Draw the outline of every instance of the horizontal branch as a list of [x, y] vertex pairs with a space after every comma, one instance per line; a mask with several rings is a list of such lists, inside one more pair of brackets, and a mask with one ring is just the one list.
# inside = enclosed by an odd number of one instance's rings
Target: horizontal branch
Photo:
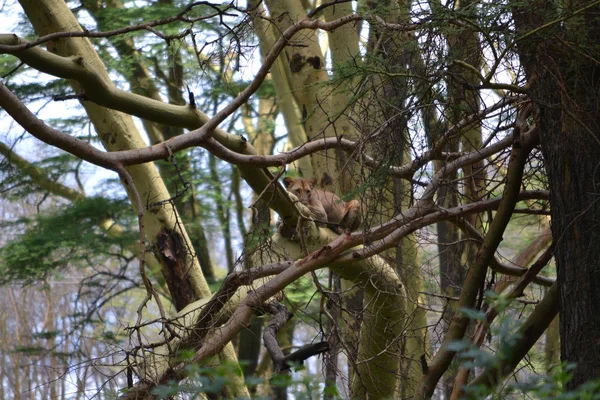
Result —
[[[448, 142], [457, 136], [460, 132], [474, 124], [478, 123], [491, 113], [513, 104], [527, 100], [525, 96], [510, 96], [502, 99], [493, 105], [468, 116], [458, 122], [450, 127], [442, 134], [440, 139], [435, 143], [432, 149], [418, 156], [413, 160], [402, 166], [392, 166], [386, 167], [390, 174], [397, 177], [409, 179], [414, 175], [414, 173], [424, 166], [429, 162], [437, 159], [449, 161], [458, 158], [455, 154], [449, 157], [442, 150]], [[364, 162], [367, 166], [375, 168], [381, 165], [376, 160], [367, 155], [362, 155], [360, 160]], [[347, 152], [351, 149], [342, 148]]]
[[[437, 188], [450, 173], [456, 171], [460, 168], [475, 163], [484, 159], [507, 148], [518, 140], [520, 140], [520, 136], [513, 132], [505, 138], [482, 149], [478, 149], [466, 154], [451, 162], [445, 163], [433, 177], [430, 184], [426, 188], [422, 197], [424, 199], [432, 199]], [[528, 137], [533, 137], [537, 135], [537, 128], [534, 124], [527, 132], [522, 133], [523, 136]]]
[[[173, 36], [165, 36], [156, 31], [154, 27], [165, 25], [175, 22], [183, 22], [192, 24], [197, 22], [219, 17], [236, 15], [226, 12], [233, 9], [239, 11], [232, 3], [226, 5], [208, 2], [209, 1], [199, 1], [191, 3], [175, 16], [152, 21], [145, 22], [108, 31], [93, 31], [80, 29], [72, 31], [55, 32], [50, 34], [45, 35], [34, 40], [17, 44], [0, 44], [0, 53], [7, 54], [15, 54], [54, 40], [72, 38], [107, 38], [137, 31], [149, 31], [166, 40], [173, 38]], [[365, 20], [373, 24], [377, 24], [391, 30], [402, 31], [413, 31], [419, 28], [422, 24], [392, 24], [387, 22], [378, 16], [362, 16], [358, 14], [352, 14], [345, 17], [347, 19], [346, 23]], [[207, 6], [217, 11], [207, 15], [191, 17], [185, 15], [199, 5]], [[306, 16], [309, 20], [315, 15], [317, 10], [335, 4], [334, 2], [329, 4], [322, 4]], [[192, 32], [189, 28], [174, 37], [182, 37]], [[329, 30], [337, 29], [324, 24], [318, 27], [318, 29]]]
[[[111, 152], [106, 152], [96, 149], [87, 142], [55, 129], [47, 125], [27, 108], [7, 87], [0, 83], [0, 104], [21, 126], [38, 139], [50, 145], [57, 147], [93, 164], [113, 170], [116, 164], [128, 166], [170, 158], [178, 149], [172, 146], [172, 139], [165, 142], [144, 148]], [[342, 138], [330, 138], [316, 139], [290, 151], [270, 156], [263, 156], [255, 154], [244, 154], [231, 150], [211, 137], [198, 137], [188, 142], [193, 145], [205, 148], [216, 156], [232, 164], [256, 167], [269, 167], [289, 164], [311, 154], [333, 148], [338, 148], [363, 161], [370, 167], [377, 167], [377, 163], [370, 157], [360, 155], [354, 150], [362, 144]], [[403, 166], [390, 166], [388, 172], [392, 175], [410, 180], [415, 172], [430, 161], [445, 154], [435, 151], [430, 151]], [[468, 154], [456, 154], [452, 157], [456, 163], [462, 166], [470, 162], [472, 158], [479, 159], [487, 157], [509, 146], [513, 142], [510, 136], [494, 144]], [[462, 124], [458, 124], [449, 129], [445, 135], [451, 135], [460, 127], [468, 126], [474, 117], [468, 117]], [[454, 166], [450, 165], [434, 181], [440, 181]], [[488, 112], [506, 104], [506, 102], [500, 102], [495, 106], [489, 108]], [[231, 147], [251, 147], [250, 143]], [[235, 141], [244, 142], [240, 137], [235, 136]], [[190, 138], [190, 135], [183, 135], [179, 138]]]
[[[437, 207], [418, 213], [412, 207], [399, 216], [386, 223], [372, 229], [364, 234], [365, 241], [372, 244], [359, 250], [354, 250], [350, 253], [344, 253], [333, 261], [331, 265], [342, 265], [350, 262], [364, 259], [396, 246], [400, 240], [419, 229], [444, 220], [451, 220], [487, 211], [498, 209], [504, 198], [497, 197], [441, 210]], [[518, 195], [518, 200], [549, 199], [549, 191], [537, 190], [535, 191], [521, 191]], [[507, 266], [499, 263], [498, 272], [514, 276], [522, 276], [528, 269], [515, 266]], [[537, 277], [534, 281], [545, 286], [549, 286], [554, 282], [548, 278]], [[359, 237], [363, 237], [363, 233], [355, 233]], [[382, 231], [387, 233], [382, 236]]]

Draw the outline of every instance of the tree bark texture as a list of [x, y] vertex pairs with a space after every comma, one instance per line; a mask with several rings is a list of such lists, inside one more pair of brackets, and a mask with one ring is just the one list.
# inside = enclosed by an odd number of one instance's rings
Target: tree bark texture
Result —
[[599, 162], [600, 158], [600, 104], [597, 99], [600, 88], [600, 67], [597, 60], [600, 55], [600, 6], [583, 0], [566, 2], [564, 10], [555, 9], [544, 1], [534, 0], [522, 4], [514, 2], [513, 13], [519, 38], [517, 43], [519, 54], [531, 86], [530, 95], [538, 108], [537, 123], [540, 128], [542, 148], [551, 194], [552, 231], [558, 275], [560, 314], [561, 360], [578, 365], [567, 388], [572, 389], [591, 379], [597, 378], [600, 370], [600, 316], [598, 309], [600, 302], [600, 254], [598, 222], [600, 218], [600, 205], [598, 194], [600, 182]]

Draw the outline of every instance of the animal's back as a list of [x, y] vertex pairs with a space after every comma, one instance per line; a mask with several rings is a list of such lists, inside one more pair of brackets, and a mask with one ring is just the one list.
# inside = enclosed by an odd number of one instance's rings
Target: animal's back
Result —
[[328, 216], [328, 222], [338, 224], [340, 223], [344, 215], [344, 210], [345, 202], [341, 200], [338, 196], [331, 192], [323, 191], [319, 189], [313, 189], [310, 195], [317, 200], [321, 202]]

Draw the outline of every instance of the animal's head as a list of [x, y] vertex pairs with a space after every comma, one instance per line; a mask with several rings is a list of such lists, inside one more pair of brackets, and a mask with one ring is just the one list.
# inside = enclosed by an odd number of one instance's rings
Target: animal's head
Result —
[[301, 203], [306, 203], [310, 200], [310, 196], [312, 191], [315, 187], [317, 182], [316, 178], [309, 179], [307, 178], [296, 178], [286, 177], [282, 180], [287, 190], [292, 193], [298, 198]]

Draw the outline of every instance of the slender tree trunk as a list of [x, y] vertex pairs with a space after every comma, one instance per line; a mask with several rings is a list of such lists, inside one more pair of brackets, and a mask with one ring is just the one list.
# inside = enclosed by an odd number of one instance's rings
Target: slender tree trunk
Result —
[[[258, 379], [257, 372], [262, 340], [262, 332], [263, 320], [257, 316], [253, 316], [247, 329], [241, 331], [238, 337], [237, 355], [242, 364], [243, 373], [245, 378], [253, 377]], [[248, 246], [248, 234], [244, 219], [245, 209], [243, 206], [240, 189], [240, 175], [237, 167], [232, 167], [232, 183], [231, 188], [234, 198], [238, 228], [243, 239], [244, 247], [244, 251], [251, 251]], [[245, 257], [245, 269], [250, 268], [249, 257]], [[253, 396], [256, 391], [256, 387], [248, 388]]]
[[[275, 90], [276, 96], [276, 103], [284, 118], [288, 135], [286, 148], [294, 148], [298, 147], [307, 142], [307, 138], [302, 121], [302, 116], [298, 106], [294, 98], [286, 66], [287, 58], [285, 54], [281, 54], [271, 70], [271, 76]], [[261, 18], [253, 18], [252, 22], [257, 36], [260, 41], [261, 54], [265, 54], [272, 49], [275, 42], [274, 26]], [[309, 157], [305, 157], [287, 166], [291, 169], [296, 171], [300, 176], [309, 177], [313, 176], [311, 163]], [[259, 0], [248, 0], [249, 9], [256, 9], [256, 16], [264, 12], [264, 8]]]
[[[459, 63], [451, 63], [448, 68], [447, 82], [449, 103], [445, 110], [451, 124], [456, 124], [467, 116], [478, 112], [480, 108], [479, 92], [472, 90], [467, 90], [465, 83], [475, 85], [480, 81], [479, 75]], [[457, 284], [458, 288], [450, 289], [444, 294], [457, 295], [463, 283], [465, 266], [470, 266], [475, 260], [477, 252], [477, 246], [469, 241], [462, 242], [456, 224], [451, 226], [444, 227], [450, 234], [446, 237], [449, 254], [455, 258], [449, 261], [447, 273], [454, 280], [453, 284]], [[474, 31], [471, 27], [466, 26], [449, 32], [446, 36], [448, 44], [448, 58], [468, 64], [478, 71], [481, 69], [482, 58], [478, 32]], [[478, 201], [481, 197], [485, 188], [485, 172], [483, 160], [463, 168], [464, 181], [461, 195], [465, 197], [460, 202], [465, 203]], [[481, 125], [475, 124], [467, 130], [462, 132], [459, 140], [461, 151], [472, 151], [480, 148], [482, 142]], [[456, 360], [444, 376], [444, 390], [448, 399], [451, 395], [458, 368]], [[457, 9], [464, 13], [477, 12], [474, 0], [464, 0], [456, 4]], [[475, 214], [465, 217], [469, 223], [477, 229], [481, 231], [483, 223], [481, 214]], [[458, 188], [454, 183], [447, 187], [448, 191], [446, 195], [449, 203], [458, 202]], [[446, 308], [445, 320], [450, 321], [455, 310], [453, 305]], [[452, 143], [456, 151], [458, 142]]]
[[557, 316], [551, 323], [547, 330], [545, 335], [544, 352], [544, 366], [546, 373], [551, 374], [554, 368], [560, 364], [560, 333], [559, 316]]
[[[9, 290], [14, 315], [15, 327], [14, 337], [15, 347], [20, 346], [26, 346], [21, 340], [22, 340], [20, 332], [21, 322], [21, 317], [14, 291], [11, 287]], [[12, 374], [13, 378], [12, 383], [12, 391], [15, 400], [20, 400], [23, 389], [21, 385], [22, 381], [22, 377], [25, 373], [26, 369], [13, 368]], [[15, 366], [21, 364], [21, 355], [17, 353], [11, 357], [11, 365]]]
[[[258, 119], [255, 127], [252, 121], [249, 107], [244, 107], [243, 118], [244, 125], [252, 143], [259, 155], [271, 155], [274, 142], [274, 129], [275, 123], [274, 111], [275, 107], [274, 100], [270, 98], [260, 98], [258, 108]], [[245, 376], [255, 376], [259, 358], [262, 340], [263, 319], [254, 316], [251, 320], [248, 329], [241, 331], [239, 336], [238, 357], [248, 363], [243, 366]], [[250, 230], [250, 235], [254, 238], [270, 235], [271, 212], [266, 202], [261, 199], [257, 202], [256, 196], [253, 196], [253, 203], [256, 203], [253, 212], [252, 224]], [[244, 269], [248, 269], [252, 267], [250, 256], [256, 249], [256, 241], [251, 240], [244, 227], [243, 227], [240, 189], [234, 190], [234, 186], [238, 187], [235, 175], [232, 179], [232, 187], [236, 201], [238, 212], [238, 224], [242, 227], [241, 231], [244, 235], [244, 250], [246, 254]]]
[[[7, 366], [7, 356], [10, 351], [10, 347], [7, 339], [3, 339], [0, 343], [0, 398], [7, 398], [6, 394], [5, 389], [6, 385], [5, 382], [9, 383], [11, 378], [10, 377], [10, 372]], [[7, 327], [8, 323], [9, 315], [7, 314], [5, 309], [0, 309], [0, 334], [2, 338], [8, 338], [8, 331]]]
[[325, 388], [323, 398], [326, 400], [332, 400], [336, 398], [335, 394], [337, 391], [337, 378], [340, 373], [339, 368], [339, 354], [341, 351], [341, 342], [342, 334], [339, 328], [342, 307], [341, 306], [342, 297], [341, 294], [341, 279], [332, 271], [330, 271], [330, 296], [326, 301], [325, 307], [327, 308], [330, 318], [327, 322], [326, 335], [326, 340], [329, 344], [330, 350], [326, 353], [324, 358], [325, 374]]
[[51, 332], [51, 336], [48, 338], [47, 343], [48, 348], [51, 352], [48, 357], [50, 358], [50, 367], [48, 370], [47, 382], [50, 387], [50, 399], [58, 399], [58, 391], [57, 389], [60, 383], [59, 376], [58, 361], [57, 357], [52, 354], [56, 349], [57, 344], [55, 332], [57, 331], [56, 326], [56, 320], [55, 311], [56, 305], [54, 302], [54, 297], [52, 293], [52, 288], [49, 283], [45, 282], [44, 293], [46, 301], [46, 317], [42, 328], [44, 332]]
[[[328, 135], [341, 135], [352, 140], [360, 140], [360, 133], [355, 123], [350, 116], [355, 112], [355, 104], [348, 101], [355, 93], [357, 82], [356, 78], [349, 78], [344, 76], [346, 70], [356, 64], [359, 56], [358, 35], [355, 26], [346, 25], [327, 34], [334, 71], [333, 79], [338, 82], [337, 87], [329, 97], [330, 115], [335, 115], [334, 132], [329, 131]], [[361, 329], [363, 320], [364, 302], [364, 289], [345, 279], [339, 279], [333, 272], [335, 281], [339, 281], [341, 295], [340, 302], [336, 302], [336, 307], [341, 307], [341, 310], [332, 310], [333, 314], [339, 314], [339, 320], [341, 324], [341, 336], [331, 324], [328, 328], [328, 336], [337, 335], [333, 344], [339, 347], [341, 339], [347, 352], [348, 366], [348, 380], [350, 384], [351, 394], [358, 386], [359, 378], [357, 368], [357, 363], [360, 358], [358, 349], [365, 348], [371, 334], [368, 330]], [[318, 159], [313, 164], [313, 170], [317, 176], [322, 177], [321, 184], [332, 184], [332, 177], [338, 183], [329, 189], [343, 195], [355, 191], [361, 180], [356, 163], [345, 153], [341, 151], [335, 151], [335, 164], [328, 167]], [[324, 9], [324, 16], [326, 21], [331, 21], [352, 13], [352, 7], [350, 3], [346, 3]], [[328, 367], [329, 377], [331, 384], [335, 384], [333, 368], [337, 368], [337, 350], [334, 346], [330, 351], [332, 359]], [[329, 175], [335, 170], [335, 175]], [[368, 206], [363, 204], [363, 209]]]
[[[413, 39], [412, 34], [391, 32], [380, 26], [373, 26], [370, 31], [369, 44], [369, 59], [374, 59], [378, 69], [383, 67], [386, 71], [369, 79], [374, 93], [369, 100], [370, 127], [366, 131], [383, 128], [383, 134], [375, 141], [373, 154], [377, 154], [377, 158], [395, 165], [402, 165], [410, 161], [410, 139], [408, 122], [410, 115], [406, 105], [409, 97], [410, 87], [408, 76], [410, 60], [413, 55], [408, 46]], [[406, 288], [408, 299], [406, 312], [408, 316], [406, 325], [397, 347], [400, 358], [398, 382], [396, 389], [396, 396], [402, 398], [412, 398], [419, 378], [422, 374], [419, 358], [427, 353], [426, 311], [422, 308], [424, 298], [420, 294], [423, 290], [423, 280], [417, 260], [417, 249], [415, 235], [408, 235], [401, 240], [396, 247], [387, 252], [388, 259], [395, 260], [395, 268]], [[387, 177], [387, 184], [382, 188], [373, 188], [371, 196], [377, 199], [376, 224], [401, 214], [411, 206], [411, 199], [412, 188], [410, 182], [403, 179]], [[370, 3], [374, 12], [390, 24], [408, 24], [410, 1], [379, 1]]]
[[247, 232], [245, 219], [246, 217], [246, 210], [243, 204], [240, 185], [241, 183], [241, 179], [239, 171], [235, 166], [231, 166], [231, 177], [232, 181], [231, 186], [231, 190], [233, 195], [236, 214], [236, 220], [240, 234], [244, 242], [244, 248], [246, 248]]
[[221, 183], [219, 171], [217, 169], [217, 162], [216, 158], [213, 154], [209, 154], [209, 163], [210, 173], [213, 187], [214, 199], [215, 197], [217, 215], [224, 242], [224, 249], [226, 257], [228, 271], [232, 271], [234, 266], [234, 260], [229, 217], [229, 208], [225, 202], [225, 197], [223, 191], [223, 187]]

